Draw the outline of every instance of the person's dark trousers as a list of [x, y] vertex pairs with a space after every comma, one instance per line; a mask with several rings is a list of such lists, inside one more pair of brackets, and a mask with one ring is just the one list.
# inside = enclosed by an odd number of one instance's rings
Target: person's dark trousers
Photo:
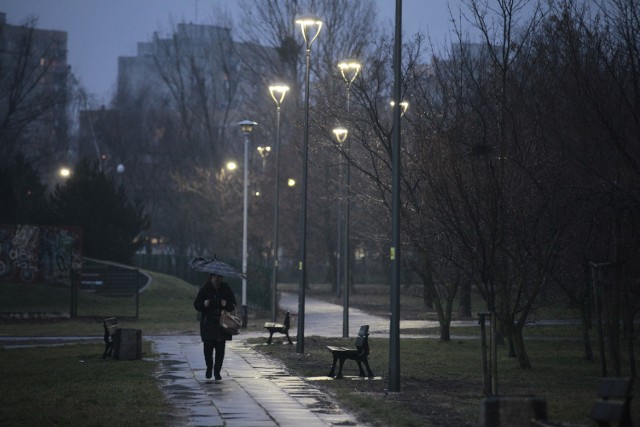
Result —
[[[225, 347], [226, 341], [204, 341], [204, 355], [207, 368], [208, 372], [213, 366], [213, 372], [217, 380], [220, 376], [220, 372], [222, 367], [225, 353]], [[215, 349], [215, 363], [213, 354]]]

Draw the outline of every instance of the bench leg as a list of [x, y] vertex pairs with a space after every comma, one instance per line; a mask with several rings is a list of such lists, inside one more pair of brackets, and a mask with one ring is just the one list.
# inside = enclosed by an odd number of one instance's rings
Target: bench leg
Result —
[[361, 377], [365, 377], [365, 375], [364, 371], [362, 367], [362, 362], [360, 360], [356, 360], [359, 370], [359, 376]]
[[368, 362], [368, 358], [366, 358], [362, 360], [367, 370], [368, 375], [370, 378], [374, 377], [374, 375], [370, 367]]
[[105, 345], [105, 349], [103, 354], [102, 359], [106, 359], [110, 357], [111, 357], [113, 349], [114, 344], [111, 338], [109, 338], [109, 340]]
[[342, 373], [344, 364], [346, 359], [344, 358], [340, 358], [338, 373], [335, 378], [338, 379], [342, 379], [343, 377]]
[[332, 365], [330, 371], [328, 375], [330, 377], [334, 377], [335, 375], [335, 371], [336, 365], [338, 358], [336, 354], [333, 354], [333, 360]]
[[270, 331], [270, 335], [268, 339], [267, 343], [269, 346], [272, 342], [272, 339], [273, 333], [274, 332]]

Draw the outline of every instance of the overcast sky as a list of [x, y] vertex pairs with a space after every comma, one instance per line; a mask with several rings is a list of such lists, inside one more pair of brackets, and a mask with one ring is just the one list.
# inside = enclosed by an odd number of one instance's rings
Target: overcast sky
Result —
[[[23, 23], [27, 17], [32, 15], [38, 17], [38, 28], [68, 32], [68, 63], [85, 88], [100, 102], [106, 103], [116, 81], [118, 56], [135, 56], [137, 42], [148, 41], [156, 30], [168, 28], [171, 21], [211, 23], [212, 10], [226, 10], [233, 15], [238, 7], [238, 0], [0, 0], [0, 12], [5, 12], [8, 24], [18, 25]], [[432, 36], [439, 44], [449, 40], [449, 19], [448, 4], [454, 10], [458, 9], [459, 0], [403, 0], [403, 30], [405, 38], [417, 32]], [[395, 0], [349, 0], [354, 1], [373, 1], [377, 4], [379, 18], [391, 31], [395, 16]]]

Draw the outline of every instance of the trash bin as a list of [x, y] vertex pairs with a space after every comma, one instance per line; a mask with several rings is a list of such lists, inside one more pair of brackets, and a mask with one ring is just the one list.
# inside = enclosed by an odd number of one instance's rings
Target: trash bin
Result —
[[116, 333], [114, 343], [114, 359], [119, 360], [137, 360], [142, 358], [142, 331], [139, 329], [123, 329], [121, 328], [116, 330]]

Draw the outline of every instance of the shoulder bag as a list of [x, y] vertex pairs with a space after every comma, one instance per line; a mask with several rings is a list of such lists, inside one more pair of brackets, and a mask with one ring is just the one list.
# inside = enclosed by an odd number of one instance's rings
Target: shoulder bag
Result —
[[227, 310], [222, 309], [220, 319], [220, 327], [227, 333], [231, 335], [235, 335], [239, 334], [239, 331], [241, 323], [239, 318], [235, 315], [235, 311], [231, 312], [225, 311]]

